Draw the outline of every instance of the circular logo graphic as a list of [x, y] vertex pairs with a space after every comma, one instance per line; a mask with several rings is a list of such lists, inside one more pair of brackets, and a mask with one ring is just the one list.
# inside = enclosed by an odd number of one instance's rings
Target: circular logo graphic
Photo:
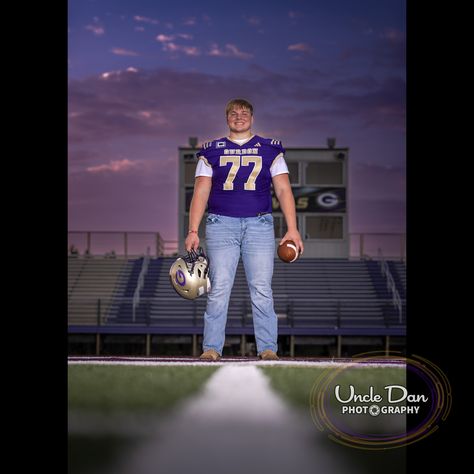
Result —
[[435, 364], [419, 356], [408, 357], [371, 353], [375, 355], [362, 354], [347, 362], [323, 370], [313, 385], [310, 396], [310, 409], [312, 418], [320, 431], [326, 431], [331, 439], [341, 444], [357, 448], [374, 450], [397, 448], [416, 442], [437, 430], [440, 422], [445, 420], [451, 408], [451, 388], [446, 376]]
[[176, 276], [175, 281], [181, 286], [185, 286], [186, 280], [186, 278], [182, 270], [178, 269], [176, 273]]
[[369, 414], [373, 416], [378, 416], [380, 413], [380, 407], [377, 405], [373, 405], [369, 407]]

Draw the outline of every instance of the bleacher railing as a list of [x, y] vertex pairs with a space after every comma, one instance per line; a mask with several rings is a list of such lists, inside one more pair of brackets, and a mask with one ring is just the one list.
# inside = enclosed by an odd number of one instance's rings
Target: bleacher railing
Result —
[[147, 248], [147, 254], [144, 258], [142, 264], [141, 270], [138, 279], [136, 288], [134, 294], [132, 306], [133, 317], [133, 321], [135, 322], [136, 316], [136, 309], [140, 303], [140, 293], [143, 287], [145, 278], [147, 272], [150, 259], [149, 248]]
[[137, 231], [68, 231], [68, 255], [77, 256], [102, 256], [110, 258], [125, 258], [141, 256], [145, 255], [148, 248], [150, 248], [150, 255], [155, 257], [171, 255], [177, 247], [177, 241], [164, 240], [159, 232]]
[[399, 315], [399, 321], [401, 324], [402, 318], [402, 302], [394, 280], [387, 262], [384, 257], [380, 248], [378, 252], [380, 260], [379, 262], [383, 276], [384, 276], [387, 282], [387, 289], [391, 292], [392, 296], [392, 300], [393, 304], [398, 311]]
[[[111, 258], [126, 258], [144, 255], [147, 247], [151, 248], [151, 257], [169, 257], [177, 255], [178, 245], [178, 240], [166, 240], [162, 238], [159, 232], [115, 231], [68, 231], [68, 252], [69, 256], [73, 247], [76, 256], [98, 255], [105, 256]], [[406, 260], [406, 233], [350, 233], [350, 258], [378, 258], [377, 249], [382, 247], [385, 257], [391, 259]]]
[[[176, 303], [189, 307], [188, 315], [191, 325], [196, 325], [198, 313], [203, 317], [206, 299], [199, 299], [187, 301], [178, 297], [140, 297], [141, 317], [139, 320], [133, 310], [127, 309], [133, 305], [133, 298], [128, 297], [94, 297], [69, 297], [69, 306], [68, 325], [117, 325], [160, 326], [160, 318], [155, 318], [149, 313], [153, 304], [172, 305], [176, 308]], [[365, 305], [368, 308], [381, 310], [381, 315], [385, 315], [383, 310], [393, 306], [393, 299], [365, 298], [327, 298], [323, 297], [292, 298], [285, 295], [281, 296], [274, 296], [274, 307], [279, 319], [286, 319], [290, 327], [295, 319], [295, 311], [300, 315], [302, 305], [308, 308], [314, 308], [325, 305], [325, 314], [318, 313], [319, 317], [335, 317], [335, 329], [340, 328], [340, 321], [344, 319], [343, 312]], [[240, 305], [239, 317], [243, 323], [252, 317], [251, 307], [248, 298], [231, 297], [232, 304]], [[361, 314], [360, 319], [370, 319], [370, 314]], [[305, 317], [297, 316], [298, 321], [304, 321]], [[360, 316], [352, 316], [347, 319], [356, 319]], [[400, 304], [405, 302], [400, 298]], [[400, 318], [398, 323], [403, 324]], [[316, 313], [312, 318], [317, 318]], [[167, 319], [173, 319], [172, 315]], [[298, 309], [294, 310], [296, 304]]]
[[383, 253], [387, 259], [394, 260], [406, 261], [406, 233], [382, 232], [368, 232], [366, 233], [350, 233], [350, 256], [353, 258], [365, 259], [369, 258], [374, 259], [378, 259], [378, 249], [382, 249]]

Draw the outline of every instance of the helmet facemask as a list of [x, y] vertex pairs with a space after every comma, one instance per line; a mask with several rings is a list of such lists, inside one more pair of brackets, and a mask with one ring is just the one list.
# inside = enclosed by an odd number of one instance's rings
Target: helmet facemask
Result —
[[209, 270], [209, 261], [202, 248], [203, 247], [199, 247], [197, 252], [193, 249], [187, 252], [187, 255], [179, 257], [172, 265], [169, 272], [171, 285], [179, 295], [186, 299], [195, 299], [210, 291], [210, 281], [208, 276]]

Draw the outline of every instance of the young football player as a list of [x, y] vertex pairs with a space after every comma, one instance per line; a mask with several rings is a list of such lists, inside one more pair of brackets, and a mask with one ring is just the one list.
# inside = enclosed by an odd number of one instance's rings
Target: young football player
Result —
[[271, 284], [275, 252], [275, 235], [273, 222], [271, 188], [272, 184], [286, 221], [288, 231], [280, 241], [293, 240], [301, 254], [304, 249], [302, 239], [297, 228], [295, 202], [289, 179], [289, 173], [284, 157], [285, 151], [280, 141], [253, 134], [251, 130], [254, 118], [252, 104], [243, 99], [233, 99], [227, 104], [225, 112], [230, 135], [205, 143], [197, 154], [198, 162], [196, 169], [194, 192], [190, 207], [189, 232], [185, 242], [185, 250], [197, 249], [199, 245], [198, 229], [207, 205], [208, 213], [206, 220], [206, 249], [210, 264], [209, 276], [211, 287], [204, 316], [204, 330], [202, 359], [217, 360], [221, 357], [225, 339], [225, 329], [230, 296], [239, 259], [242, 258], [250, 292], [257, 353], [262, 360], [277, 360], [277, 337], [278, 323], [274, 308]]

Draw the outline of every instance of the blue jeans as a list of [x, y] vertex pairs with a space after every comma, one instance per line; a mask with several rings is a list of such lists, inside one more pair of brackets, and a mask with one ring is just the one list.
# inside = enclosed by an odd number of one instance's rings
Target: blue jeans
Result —
[[277, 353], [277, 338], [278, 320], [274, 310], [271, 284], [273, 272], [275, 249], [275, 237], [272, 213], [254, 217], [236, 218], [209, 213], [206, 222], [206, 248], [210, 265], [209, 276], [211, 283], [211, 290], [207, 297], [207, 305], [204, 318], [203, 350], [213, 349], [221, 355], [225, 340], [225, 330], [229, 301], [236, 271], [240, 258], [242, 258], [251, 298], [254, 330], [258, 355], [267, 348]]

